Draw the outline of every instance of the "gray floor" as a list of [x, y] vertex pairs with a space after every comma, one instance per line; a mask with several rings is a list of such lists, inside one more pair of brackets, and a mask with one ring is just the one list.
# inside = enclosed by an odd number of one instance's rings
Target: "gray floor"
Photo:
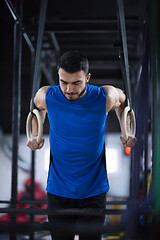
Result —
[[[35, 233], [34, 238], [34, 240], [51, 240], [51, 238], [49, 234], [50, 233], [45, 232], [43, 233]], [[28, 236], [26, 235], [17, 235], [16, 240], [29, 240], [30, 238], [29, 234]], [[10, 238], [9, 234], [0, 234], [0, 240], [10, 240]], [[79, 240], [79, 237], [76, 235], [74, 240]]]
[[[51, 238], [49, 234], [45, 233], [39, 234], [41, 233], [35, 233], [34, 238], [34, 240], [51, 240]], [[28, 235], [17, 235], [16, 238], [16, 240], [29, 240], [30, 238], [30, 236]], [[0, 234], [0, 240], [10, 240], [10, 235], [8, 234]]]

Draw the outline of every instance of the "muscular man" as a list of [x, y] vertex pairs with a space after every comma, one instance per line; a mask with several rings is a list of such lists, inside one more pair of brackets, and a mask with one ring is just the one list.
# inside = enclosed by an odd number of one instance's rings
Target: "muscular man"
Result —
[[[109, 189], [105, 167], [102, 161], [102, 157], [104, 149], [105, 129], [106, 118], [109, 111], [115, 109], [119, 120], [124, 109], [126, 96], [121, 89], [106, 85], [99, 87], [88, 84], [90, 77], [88, 59], [83, 55], [75, 50], [64, 54], [60, 57], [58, 62], [59, 86], [45, 86], [39, 89], [34, 98], [34, 103], [39, 110], [44, 121], [47, 112], [50, 125], [50, 141], [51, 161], [48, 176], [47, 186], [48, 202], [48, 209], [80, 208], [105, 209], [106, 201], [106, 194]], [[52, 238], [55, 240], [74, 239], [75, 232], [63, 233], [63, 226], [70, 224], [74, 227], [74, 223], [93, 225], [93, 227], [102, 225], [104, 220], [104, 216], [53, 216], [49, 215], [49, 222], [53, 224]], [[33, 118], [33, 123], [32, 138], [28, 140], [27, 146], [34, 150], [39, 149], [43, 147], [44, 141], [43, 139], [39, 145], [36, 143], [37, 129], [36, 119]], [[90, 239], [95, 240], [101, 239], [101, 235], [93, 233], [88, 234], [82, 233], [80, 236], [80, 240]], [[121, 137], [122, 144], [132, 147], [135, 144], [136, 138], [130, 135], [127, 142]], [[59, 230], [60, 224], [61, 224], [60, 232]]]

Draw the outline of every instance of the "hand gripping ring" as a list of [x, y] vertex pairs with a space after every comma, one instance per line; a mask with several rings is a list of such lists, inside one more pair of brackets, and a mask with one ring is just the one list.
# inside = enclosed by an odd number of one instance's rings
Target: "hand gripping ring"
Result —
[[42, 138], [43, 130], [43, 125], [41, 116], [38, 110], [36, 109], [34, 109], [32, 114], [31, 111], [28, 115], [26, 123], [26, 131], [27, 139], [29, 140], [31, 137], [31, 122], [34, 115], [36, 116], [38, 124], [38, 135], [36, 140], [37, 144], [40, 144]]
[[136, 130], [136, 123], [134, 111], [130, 109], [131, 108], [127, 106], [124, 110], [121, 117], [121, 129], [124, 140], [127, 141], [128, 139], [127, 124], [127, 116], [129, 113], [131, 120], [131, 132], [132, 136], [135, 136]]

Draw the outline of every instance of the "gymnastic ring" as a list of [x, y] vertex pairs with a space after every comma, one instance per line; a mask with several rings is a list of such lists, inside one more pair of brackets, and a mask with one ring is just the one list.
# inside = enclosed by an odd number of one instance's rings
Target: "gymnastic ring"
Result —
[[36, 109], [34, 109], [32, 114], [31, 111], [28, 115], [26, 123], [26, 131], [27, 139], [29, 140], [31, 137], [31, 122], [34, 115], [36, 116], [38, 124], [38, 133], [36, 141], [38, 145], [39, 144], [40, 144], [42, 138], [43, 130], [43, 125], [41, 116], [38, 110]]
[[136, 130], [136, 123], [134, 111], [130, 109], [131, 108], [127, 106], [124, 110], [121, 117], [121, 129], [124, 140], [127, 141], [128, 139], [127, 124], [127, 116], [129, 113], [131, 120], [131, 132], [132, 136], [135, 136]]

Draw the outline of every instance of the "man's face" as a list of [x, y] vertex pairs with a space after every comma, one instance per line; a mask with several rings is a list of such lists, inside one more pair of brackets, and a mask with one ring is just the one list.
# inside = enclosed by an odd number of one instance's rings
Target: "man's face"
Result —
[[89, 82], [90, 76], [90, 74], [87, 74], [87, 77], [83, 70], [73, 73], [69, 73], [65, 71], [61, 68], [60, 68], [58, 73], [59, 75], [59, 81], [60, 87], [62, 91], [66, 98], [70, 101], [74, 101], [80, 98], [85, 94], [86, 88], [86, 83]]

